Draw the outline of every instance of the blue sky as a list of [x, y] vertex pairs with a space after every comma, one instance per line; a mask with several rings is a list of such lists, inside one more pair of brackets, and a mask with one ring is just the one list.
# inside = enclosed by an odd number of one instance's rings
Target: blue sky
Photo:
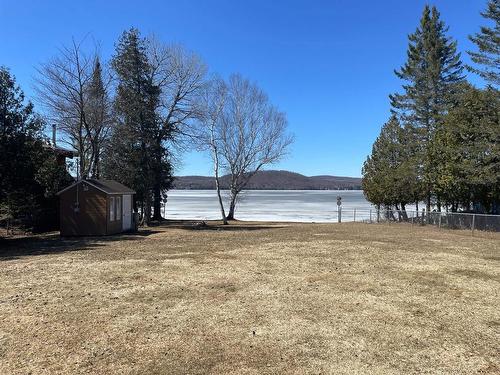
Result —
[[[201, 56], [212, 71], [225, 76], [236, 71], [259, 84], [279, 108], [288, 114], [289, 126], [296, 139], [288, 157], [272, 169], [286, 169], [309, 175], [326, 174], [360, 176], [362, 164], [371, 149], [372, 144], [389, 113], [389, 94], [398, 90], [401, 84], [392, 72], [403, 64], [406, 57], [407, 35], [415, 30], [425, 3], [437, 5], [452, 37], [457, 38], [464, 62], [470, 61], [465, 51], [473, 48], [466, 35], [476, 32], [484, 21], [478, 13], [485, 8], [486, 0], [443, 0], [431, 2], [418, 0], [397, 0], [265, 1], [261, 0], [243, 1], [218, 0], [174, 1], [15, 1], [0, 0], [0, 64], [9, 67], [28, 96], [32, 98], [35, 67], [57, 53], [58, 47], [89, 35], [99, 43], [102, 56], [107, 59], [113, 52], [114, 44], [122, 31], [134, 25], [145, 35], [153, 33], [166, 42], [181, 43]], [[207, 157], [195, 152], [183, 154], [176, 174], [211, 174], [211, 166]], [[470, 81], [481, 84], [474, 76]]]

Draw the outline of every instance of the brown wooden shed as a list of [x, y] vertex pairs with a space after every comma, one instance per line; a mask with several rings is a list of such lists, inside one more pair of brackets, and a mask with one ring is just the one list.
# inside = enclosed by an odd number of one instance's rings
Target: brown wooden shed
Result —
[[134, 228], [133, 219], [133, 197], [135, 191], [118, 182], [111, 180], [84, 179], [78, 181], [57, 193], [60, 204], [60, 230], [61, 236], [85, 236], [106, 235], [129, 231]]

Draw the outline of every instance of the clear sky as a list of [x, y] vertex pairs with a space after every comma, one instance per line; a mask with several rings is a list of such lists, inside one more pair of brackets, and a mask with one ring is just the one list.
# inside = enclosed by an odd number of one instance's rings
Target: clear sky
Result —
[[[484, 21], [478, 13], [485, 8], [486, 0], [438, 0], [431, 2], [420, 0], [332, 0], [328, 1], [308, 0], [298, 1], [244, 0], [111, 1], [78, 0], [66, 1], [48, 1], [0, 0], [0, 64], [9, 67], [28, 96], [32, 98], [35, 67], [57, 53], [58, 47], [89, 35], [99, 43], [102, 56], [107, 59], [113, 52], [114, 44], [122, 31], [133, 26], [139, 28], [144, 35], [153, 33], [166, 42], [180, 43], [201, 55], [211, 70], [224, 76], [237, 71], [259, 84], [269, 95], [273, 103], [288, 114], [289, 126], [295, 137], [290, 156], [272, 169], [286, 169], [309, 175], [326, 174], [360, 176], [362, 164], [371, 149], [372, 144], [389, 113], [389, 94], [398, 90], [401, 84], [392, 72], [403, 64], [406, 57], [407, 35], [415, 30], [425, 3], [436, 5], [450, 29], [449, 34], [457, 39], [464, 62], [470, 61], [465, 51], [473, 48], [466, 36], [477, 31]], [[194, 152], [182, 155], [182, 164], [177, 171], [177, 175], [196, 174], [210, 175], [211, 168], [208, 158]], [[480, 83], [474, 76], [471, 81]]]

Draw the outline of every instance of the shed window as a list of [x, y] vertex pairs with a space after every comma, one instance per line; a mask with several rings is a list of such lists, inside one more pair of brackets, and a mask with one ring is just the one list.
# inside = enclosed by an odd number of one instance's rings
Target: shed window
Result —
[[109, 211], [110, 221], [114, 221], [115, 219], [115, 197], [110, 197], [110, 202]]
[[116, 205], [115, 203], [116, 211], [116, 220], [121, 220], [122, 213], [121, 196], [117, 196], [119, 197], [116, 197]]

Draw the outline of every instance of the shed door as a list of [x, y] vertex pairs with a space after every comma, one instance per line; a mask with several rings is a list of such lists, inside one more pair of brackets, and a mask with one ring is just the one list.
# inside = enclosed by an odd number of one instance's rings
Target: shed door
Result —
[[130, 230], [132, 227], [132, 196], [130, 195], [123, 195], [122, 202], [123, 202], [122, 213], [122, 220], [123, 230]]

